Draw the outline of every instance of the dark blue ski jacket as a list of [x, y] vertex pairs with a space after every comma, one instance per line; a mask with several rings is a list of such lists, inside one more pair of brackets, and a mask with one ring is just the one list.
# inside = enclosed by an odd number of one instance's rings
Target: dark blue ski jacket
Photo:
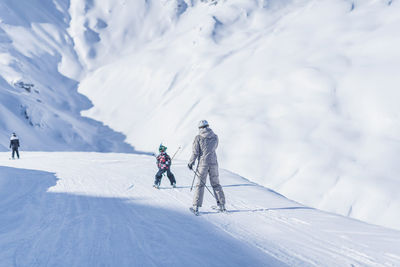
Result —
[[19, 145], [20, 146], [18, 137], [14, 136], [12, 136], [10, 140], [10, 148], [17, 149], [18, 149]]

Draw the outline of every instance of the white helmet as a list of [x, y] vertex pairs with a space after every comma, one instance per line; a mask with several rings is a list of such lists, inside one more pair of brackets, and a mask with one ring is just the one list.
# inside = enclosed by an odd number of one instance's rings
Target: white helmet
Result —
[[198, 128], [204, 128], [209, 126], [208, 122], [205, 120], [201, 120], [199, 123]]

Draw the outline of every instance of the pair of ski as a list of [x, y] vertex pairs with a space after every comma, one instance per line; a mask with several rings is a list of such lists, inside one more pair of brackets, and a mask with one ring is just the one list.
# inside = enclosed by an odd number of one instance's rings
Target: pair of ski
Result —
[[[160, 186], [158, 185], [154, 185], [152, 186], [156, 189], [160, 189]], [[172, 185], [172, 188], [176, 188], [176, 185]]]
[[[220, 213], [227, 213], [229, 212], [225, 209], [226, 210], [219, 210], [221, 209], [217, 206], [211, 206], [211, 209], [218, 211]], [[190, 207], [189, 210], [196, 216], [200, 216], [200, 212], [195, 210], [193, 207]]]

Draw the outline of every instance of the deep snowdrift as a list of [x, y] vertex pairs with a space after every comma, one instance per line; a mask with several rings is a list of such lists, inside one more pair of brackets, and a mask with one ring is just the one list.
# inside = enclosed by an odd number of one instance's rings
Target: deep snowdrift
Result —
[[177, 178], [178, 188], [172, 189], [165, 177], [162, 182], [162, 187], [159, 191], [152, 187], [156, 167], [154, 157], [127, 154], [25, 152], [20, 160], [6, 160], [7, 153], [0, 153], [0, 266], [212, 266], [400, 266], [400, 232], [371, 225], [355, 220], [306, 207], [230, 172], [221, 169], [220, 177], [227, 199], [228, 214], [220, 214], [210, 208], [215, 202], [207, 191], [200, 217], [196, 217], [188, 211], [194, 193], [189, 191], [193, 176], [184, 162], [174, 162], [172, 169]]

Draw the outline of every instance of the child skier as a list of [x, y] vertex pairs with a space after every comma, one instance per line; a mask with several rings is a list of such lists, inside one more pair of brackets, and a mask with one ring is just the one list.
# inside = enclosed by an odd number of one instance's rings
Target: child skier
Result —
[[157, 166], [159, 170], [155, 176], [155, 181], [153, 187], [159, 189], [161, 183], [162, 175], [166, 172], [171, 184], [175, 189], [176, 185], [176, 181], [175, 178], [173, 174], [170, 170], [171, 164], [171, 159], [169, 155], [166, 152], [167, 147], [166, 147], [161, 144], [159, 148], [160, 153], [157, 157]]

